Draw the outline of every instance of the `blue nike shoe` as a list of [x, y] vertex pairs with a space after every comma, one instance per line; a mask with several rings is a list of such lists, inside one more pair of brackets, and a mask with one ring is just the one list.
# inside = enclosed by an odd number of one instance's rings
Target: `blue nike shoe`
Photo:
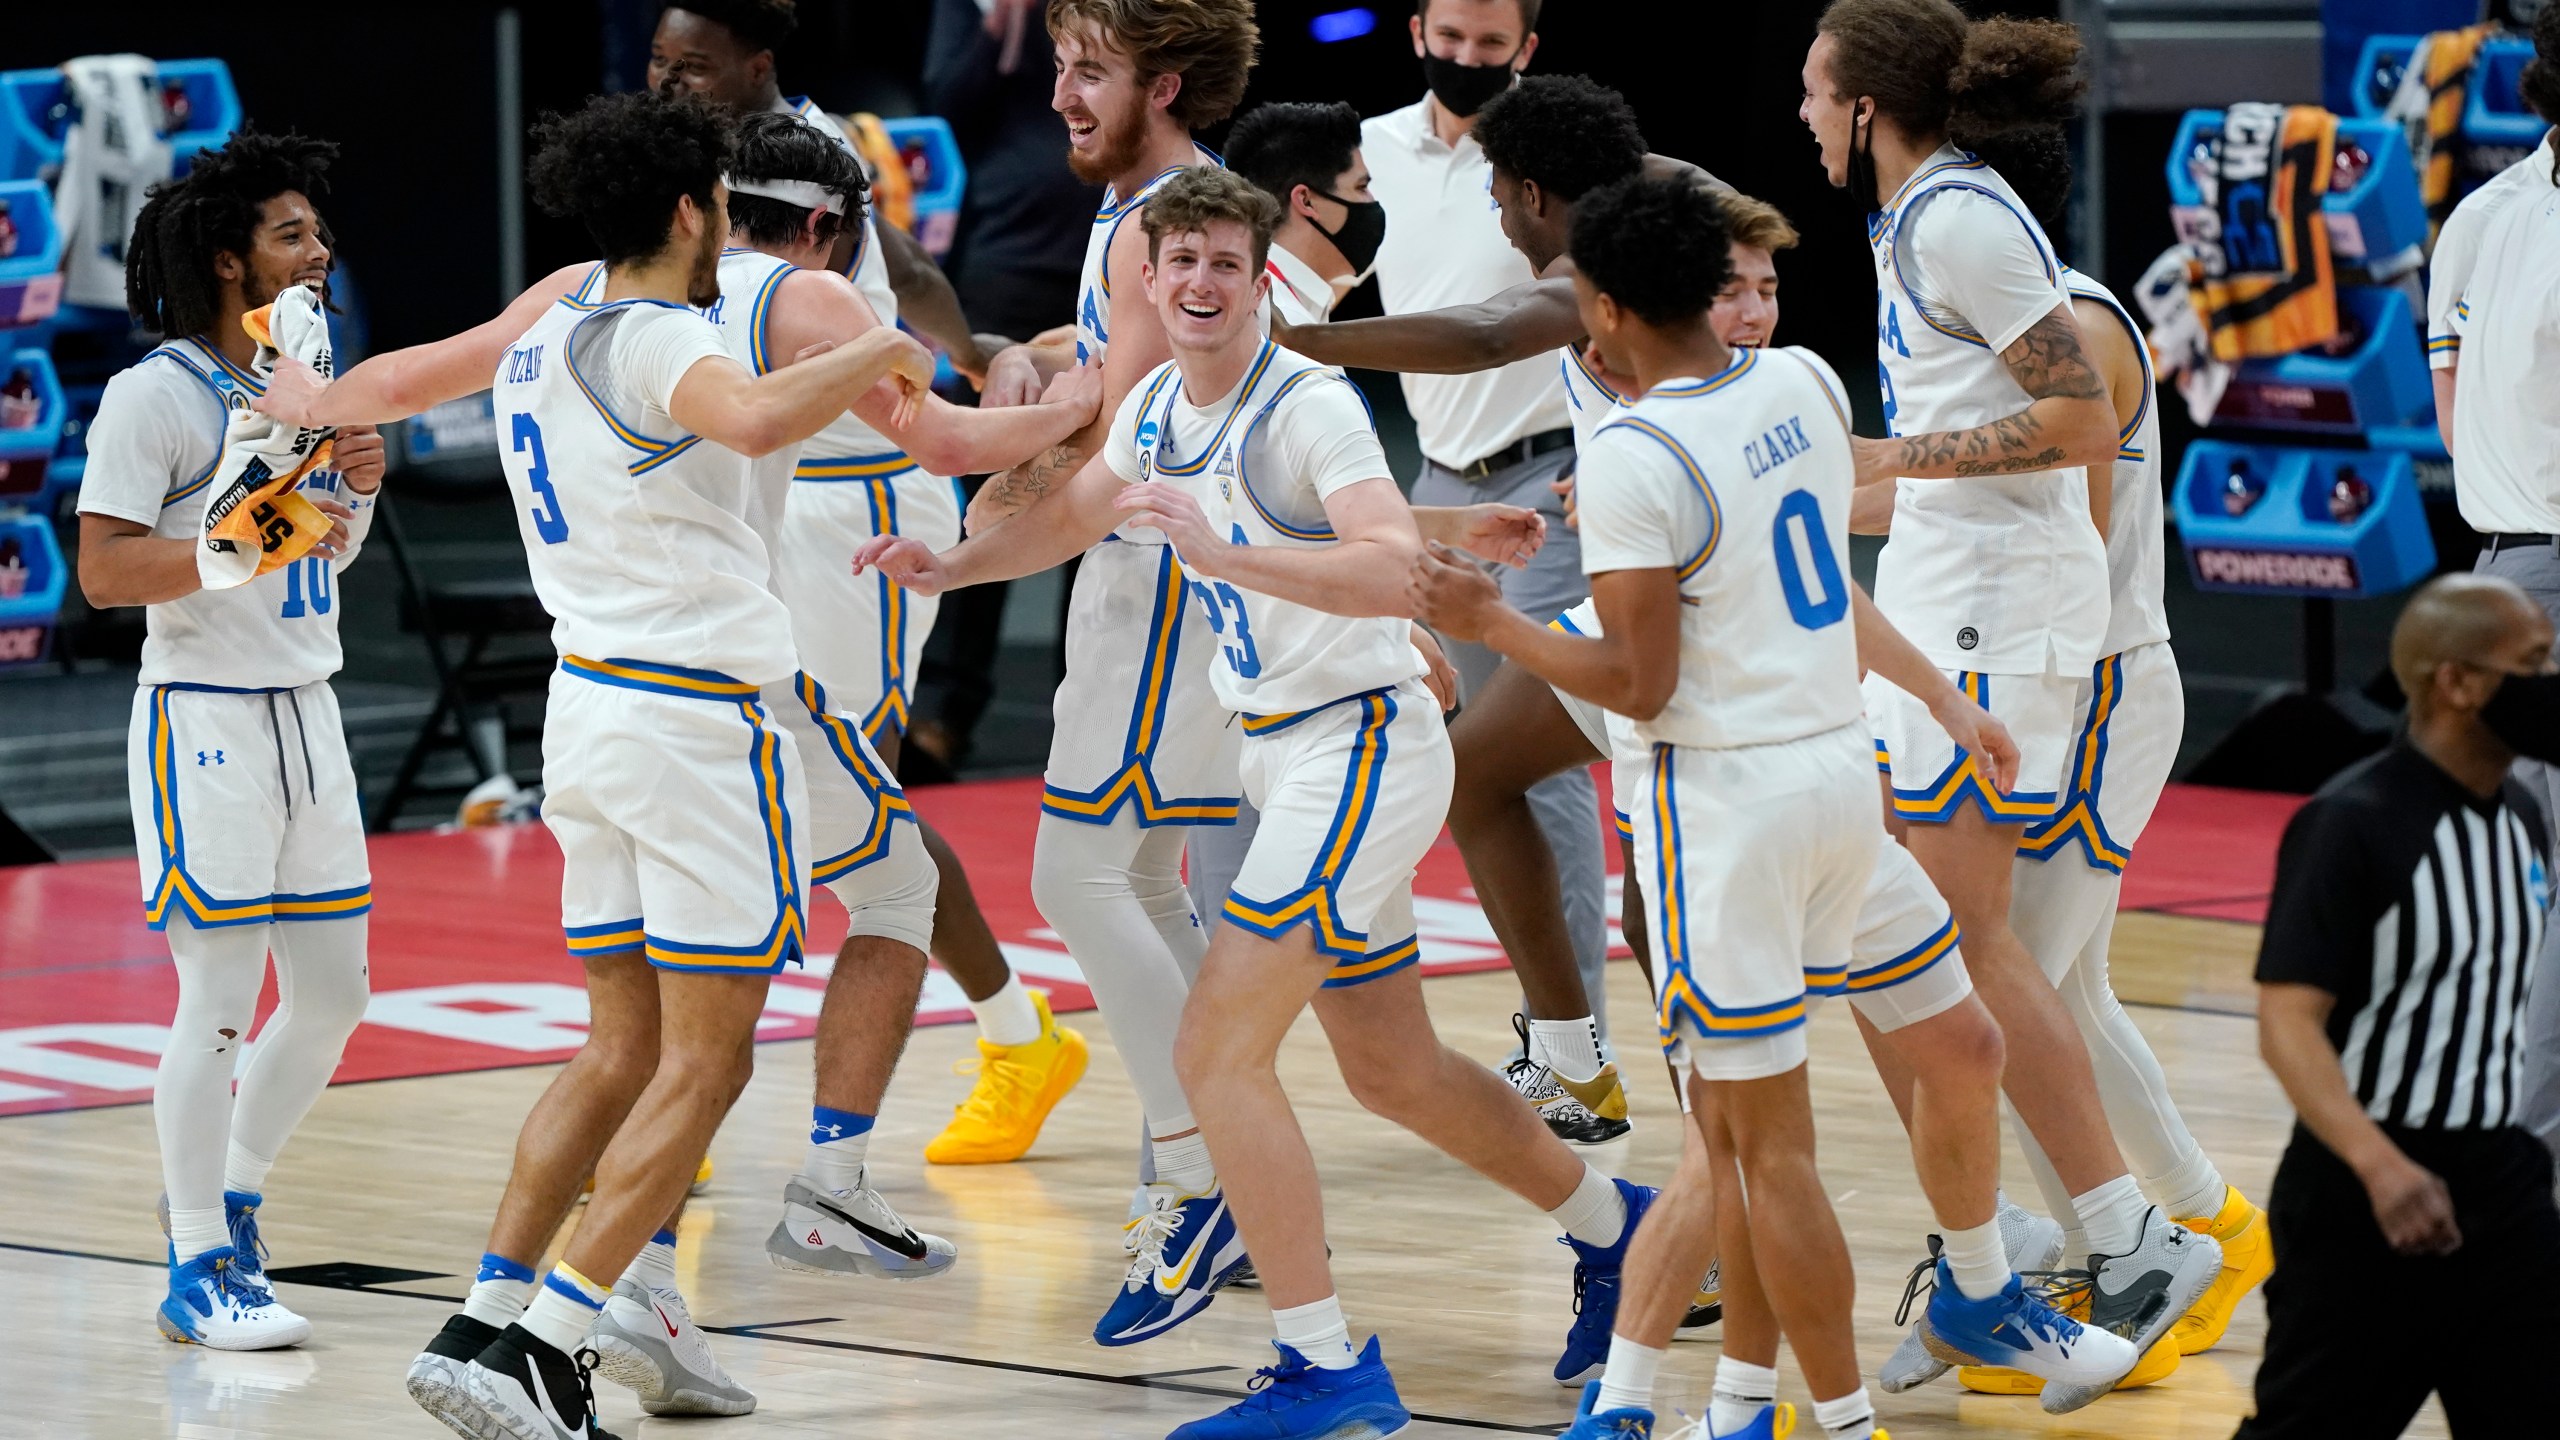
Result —
[[1946, 1260], [1938, 1261], [1935, 1284], [1925, 1315], [1923, 1340], [1933, 1355], [1954, 1364], [1989, 1364], [2023, 1371], [2059, 1385], [2110, 1385], [2133, 1368], [2140, 1355], [2125, 1338], [2071, 1319], [2028, 1290], [2014, 1273], [1998, 1295], [1979, 1301], [1966, 1298], [1955, 1284]]
[[1626, 1207], [1626, 1222], [1616, 1244], [1608, 1247], [1586, 1245], [1567, 1236], [1558, 1238], [1577, 1256], [1573, 1279], [1576, 1316], [1553, 1374], [1559, 1385], [1575, 1386], [1598, 1377], [1604, 1367], [1619, 1300], [1621, 1271], [1625, 1255], [1640, 1220], [1658, 1193], [1654, 1188], [1614, 1179]]
[[1159, 1183], [1147, 1186], [1148, 1209], [1126, 1224], [1124, 1243], [1132, 1255], [1122, 1285], [1093, 1332], [1097, 1344], [1125, 1347], [1157, 1336], [1200, 1313], [1219, 1290], [1251, 1269], [1240, 1235], [1219, 1187], [1198, 1195], [1185, 1195], [1175, 1186]]
[[1379, 1340], [1373, 1335], [1351, 1369], [1329, 1370], [1311, 1365], [1297, 1350], [1274, 1341], [1281, 1363], [1257, 1371], [1252, 1394], [1220, 1413], [1177, 1427], [1167, 1440], [1379, 1440], [1403, 1430], [1412, 1420], [1382, 1359]]
[[1573, 1424], [1559, 1435], [1558, 1440], [1650, 1440], [1655, 1420], [1653, 1412], [1639, 1408], [1621, 1408], [1603, 1412], [1595, 1410], [1601, 1390], [1600, 1381], [1587, 1382]]
[[311, 1335], [308, 1322], [278, 1302], [265, 1281], [243, 1270], [233, 1249], [225, 1245], [169, 1268], [169, 1290], [155, 1318], [162, 1335], [173, 1341], [227, 1350], [262, 1350], [299, 1344]]

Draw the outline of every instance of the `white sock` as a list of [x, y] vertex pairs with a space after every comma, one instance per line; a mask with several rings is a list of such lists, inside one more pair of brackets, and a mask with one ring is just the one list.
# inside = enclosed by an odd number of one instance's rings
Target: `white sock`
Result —
[[2073, 1196], [2073, 1209], [2087, 1237], [2087, 1253], [2113, 1256], [2129, 1253], [2139, 1244], [2149, 1204], [2130, 1174], [2119, 1176], [2087, 1192]]
[[675, 1255], [676, 1237], [672, 1231], [661, 1229], [641, 1250], [620, 1277], [652, 1290], [674, 1291], [678, 1289], [675, 1272]]
[[169, 1212], [169, 1238], [176, 1260], [183, 1264], [211, 1250], [228, 1246], [231, 1242], [225, 1206], [217, 1204], [208, 1208], [181, 1209], [173, 1207]]
[[825, 1189], [838, 1192], [851, 1191], [861, 1186], [869, 1139], [876, 1117], [814, 1105], [810, 1152], [804, 1167], [805, 1175]]
[[2218, 1214], [2226, 1203], [2228, 1186], [2216, 1167], [2198, 1147], [2178, 1166], [2169, 1173], [2144, 1186], [2146, 1194], [2174, 1219], [2209, 1219]]
[[1204, 1137], [1195, 1130], [1192, 1134], [1171, 1139], [1151, 1138], [1149, 1144], [1156, 1179], [1174, 1185], [1187, 1195], [1204, 1194], [1216, 1184], [1216, 1174]]
[[262, 1193], [266, 1178], [274, 1162], [272, 1157], [260, 1156], [249, 1150], [235, 1137], [229, 1143], [226, 1157], [224, 1187], [229, 1192]]
[[1601, 1388], [1593, 1407], [1594, 1414], [1625, 1409], [1651, 1410], [1651, 1394], [1659, 1368], [1667, 1353], [1665, 1349], [1646, 1346], [1613, 1333], [1601, 1382]]
[[1720, 1358], [1715, 1373], [1709, 1413], [1708, 1435], [1737, 1433], [1750, 1425], [1764, 1408], [1775, 1402], [1779, 1377], [1774, 1368], [1736, 1359], [1729, 1354]]
[[1358, 1360], [1349, 1343], [1347, 1327], [1336, 1296], [1328, 1295], [1325, 1299], [1305, 1305], [1271, 1311], [1277, 1339], [1318, 1368], [1337, 1370], [1352, 1368]]
[[1942, 1253], [1960, 1293], [1969, 1300], [1986, 1300], [2002, 1292], [2011, 1275], [1996, 1210], [1994, 1218], [1976, 1227], [1946, 1230], [1942, 1235]]
[[1868, 1440], [1875, 1434], [1873, 1408], [1865, 1389], [1861, 1387], [1848, 1395], [1831, 1400], [1816, 1402], [1813, 1408], [1815, 1419], [1830, 1440]]
[[530, 1300], [537, 1281], [531, 1269], [493, 1253], [483, 1255], [477, 1279], [463, 1305], [463, 1315], [501, 1330], [521, 1318]]
[[1528, 1054], [1533, 1059], [1549, 1067], [1565, 1078], [1580, 1083], [1596, 1078], [1602, 1066], [1596, 1023], [1592, 1016], [1560, 1020], [1528, 1020]]
[[610, 1289], [596, 1285], [564, 1262], [555, 1266], [536, 1293], [518, 1323], [537, 1338], [566, 1354], [574, 1354], [602, 1308]]
[[1611, 1180], [1586, 1163], [1584, 1177], [1572, 1195], [1561, 1205], [1547, 1212], [1568, 1236], [1588, 1246], [1606, 1248], [1616, 1245], [1624, 1235], [1626, 1216], [1625, 1198]]
[[968, 1001], [982, 1035], [989, 1043], [1002, 1046], [1016, 1046], [1032, 1043], [1042, 1037], [1043, 1028], [1030, 994], [1022, 985], [1018, 975], [1010, 975], [1002, 988], [986, 999]]

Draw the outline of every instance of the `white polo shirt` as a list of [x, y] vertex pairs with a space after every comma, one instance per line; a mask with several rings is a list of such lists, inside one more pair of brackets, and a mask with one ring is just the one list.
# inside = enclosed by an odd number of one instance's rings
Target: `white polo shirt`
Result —
[[2489, 220], [2516, 198], [2547, 193], [2552, 187], [2554, 136], [2547, 132], [2537, 150], [2494, 176], [2463, 199], [2442, 226], [2429, 259], [2427, 350], [2432, 368], [2452, 367], [2460, 356], [2461, 340], [2452, 327], [2452, 316], [2475, 267], [2481, 236]]
[[[1371, 192], [1385, 205], [1389, 223], [1376, 267], [1383, 311], [1393, 316], [1479, 303], [1536, 277], [1525, 259], [1503, 235], [1490, 189], [1491, 168], [1471, 134], [1449, 147], [1432, 129], [1428, 96], [1423, 101], [1363, 122], [1362, 154], [1371, 169]], [[1552, 356], [1545, 355], [1468, 375], [1403, 375], [1401, 380], [1424, 456], [1454, 470], [1536, 433], [1570, 426], [1562, 382]]]
[[2535, 158], [2542, 167], [2538, 179], [2516, 186], [2479, 227], [2475, 257], [2448, 324], [2461, 349], [2455, 391], [2454, 471], [2459, 511], [2467, 524], [2481, 533], [2560, 534], [2560, 381], [2560, 245], [2560, 188], [2551, 184], [2552, 142], [2548, 136]]

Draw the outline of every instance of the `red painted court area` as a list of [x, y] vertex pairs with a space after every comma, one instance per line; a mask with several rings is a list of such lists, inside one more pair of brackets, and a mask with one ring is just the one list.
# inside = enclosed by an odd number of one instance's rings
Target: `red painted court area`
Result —
[[[375, 903], [370, 919], [372, 1002], [337, 1076], [349, 1082], [558, 1061], [582, 1044], [586, 1014], [579, 967], [563, 953], [558, 925], [559, 853], [540, 825], [378, 837], [370, 845]], [[147, 1098], [176, 995], [163, 939], [144, 925], [135, 862], [108, 860], [0, 870], [0, 1115], [128, 1103]], [[2171, 786], [2126, 878], [2125, 907], [2250, 923], [2262, 918], [2277, 838], [2300, 797]], [[1027, 888], [1040, 785], [1029, 778], [917, 790], [913, 800], [961, 852], [993, 928], [1026, 982], [1049, 990], [1059, 1012], [1092, 1008], [1077, 968], [1030, 904]], [[1444, 835], [1418, 871], [1415, 905], [1426, 975], [1482, 970], [1508, 964], [1475, 902], [1457, 853]], [[815, 1027], [827, 960], [843, 936], [843, 912], [828, 898], [813, 907], [813, 964], [776, 980], [760, 1030], [761, 1039], [804, 1038]], [[957, 986], [937, 970], [929, 976], [917, 1021], [947, 1024], [969, 1018]]]

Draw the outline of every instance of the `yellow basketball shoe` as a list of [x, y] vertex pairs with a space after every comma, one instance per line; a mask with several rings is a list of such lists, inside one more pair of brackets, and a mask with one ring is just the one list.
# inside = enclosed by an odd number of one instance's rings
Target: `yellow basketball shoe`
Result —
[[689, 1187], [689, 1195], [700, 1196], [708, 1192], [714, 1176], [714, 1164], [707, 1152], [700, 1162]]
[[2215, 1239], [2222, 1246], [2222, 1267], [2211, 1285], [2191, 1309], [2174, 1324], [2171, 1335], [2182, 1354], [2193, 1355], [2213, 1348], [2224, 1334], [2240, 1301], [2269, 1277], [2274, 1266], [2267, 1214], [2233, 1187], [2226, 1185], [2224, 1205], [2214, 1215], [2179, 1218], [2177, 1224]]
[[[1964, 1388], [1977, 1393], [2007, 1395], [2041, 1395], [2047, 1382], [2041, 1377], [2011, 1368], [1968, 1365], [1957, 1368], [1959, 1381]], [[2175, 1372], [2183, 1357], [2172, 1337], [2160, 1339], [2112, 1389], [2120, 1391], [2150, 1385]], [[2085, 1301], [2078, 1307], [2084, 1320], [2087, 1307]]]
[[[1041, 1038], [1017, 1046], [1000, 1046], [979, 1038], [975, 1085], [946, 1129], [926, 1146], [925, 1159], [935, 1164], [984, 1164], [1009, 1162], [1023, 1156], [1035, 1141], [1048, 1114], [1085, 1074], [1090, 1051], [1081, 1034], [1054, 1021], [1046, 995], [1034, 990], [1030, 994], [1042, 1026]], [[958, 1073], [967, 1073], [972, 1062], [961, 1062]]]

